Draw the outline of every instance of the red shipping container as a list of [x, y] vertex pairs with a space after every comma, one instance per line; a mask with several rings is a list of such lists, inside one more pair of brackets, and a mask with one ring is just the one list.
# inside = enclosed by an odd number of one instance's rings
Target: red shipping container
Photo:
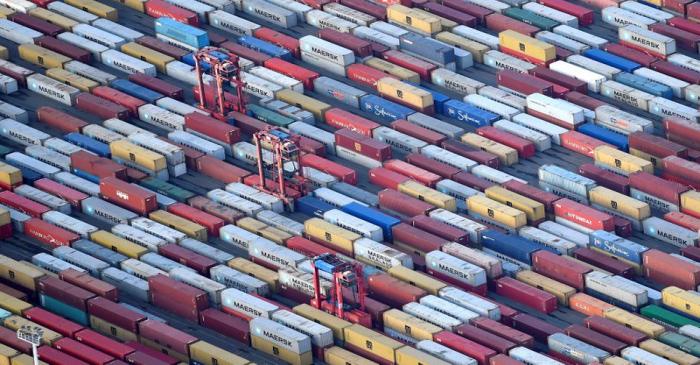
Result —
[[[698, 48], [697, 44], [700, 40], [700, 33], [691, 33], [690, 31], [684, 30], [680, 27], [671, 26], [666, 24], [657, 23], [649, 26], [649, 29], [655, 32], [675, 39], [678, 48], [693, 52], [697, 52]], [[694, 27], [700, 30], [700, 26], [695, 27], [695, 24]]]
[[346, 70], [348, 79], [372, 88], [376, 90], [378, 80], [379, 80], [385, 77], [389, 77], [396, 78], [393, 76], [389, 75], [379, 70], [369, 66], [360, 63], [356, 63], [348, 66]]
[[[678, 29], [698, 35], [700, 35], [700, 24], [694, 21], [686, 19], [682, 17], [675, 17], [668, 20], [667, 24]], [[688, 17], [690, 18], [690, 13]]]
[[424, 169], [440, 176], [446, 179], [450, 179], [454, 175], [460, 172], [461, 170], [457, 168], [438, 161], [432, 159], [421, 154], [416, 153], [412, 153], [406, 156], [406, 161], [414, 165]]
[[496, 280], [496, 293], [509, 298], [543, 313], [550, 313], [557, 309], [557, 301], [556, 297], [549, 293], [526, 284], [509, 277], [504, 277]]
[[653, 69], [653, 64], [657, 62], [666, 62], [664, 61], [659, 61], [658, 58], [649, 55], [645, 53], [624, 45], [617, 43], [610, 42], [605, 44], [602, 48], [604, 50], [615, 55], [623, 57], [635, 62], [639, 63], [645, 67], [652, 67]]
[[113, 285], [91, 276], [89, 273], [84, 272], [80, 272], [74, 269], [67, 269], [59, 273], [59, 278], [71, 284], [81, 288], [87, 291], [102, 297], [116, 302], [119, 300], [118, 295], [118, 289]]
[[497, 169], [499, 166], [499, 157], [491, 153], [480, 150], [476, 148], [455, 140], [448, 139], [448, 140], [443, 141], [441, 147], [449, 151], [460, 155], [466, 157], [479, 163]]
[[53, 365], [91, 365], [86, 362], [82, 361], [75, 357], [68, 355], [68, 354], [53, 348], [46, 345], [42, 345], [37, 350], [38, 358], [43, 362]]
[[300, 157], [300, 162], [301, 166], [314, 168], [333, 176], [346, 183], [354, 185], [357, 183], [357, 174], [355, 170], [340, 164], [312, 154], [307, 154]]
[[492, 186], [495, 186], [496, 184], [482, 178], [469, 173], [465, 171], [459, 173], [452, 176], [452, 180], [453, 180], [459, 183], [478, 190], [483, 192], [486, 189]]
[[472, 27], [477, 27], [477, 18], [471, 15], [464, 12], [459, 11], [453, 8], [433, 2], [427, 2], [423, 4], [420, 7], [435, 15], [448, 19], [461, 25]]
[[[565, 88], [572, 91], [575, 91], [581, 94], [587, 94], [588, 88], [587, 83], [573, 78], [542, 66], [539, 66], [530, 71], [532, 75], [551, 84]], [[517, 74], [517, 72], [511, 71], [512, 72]]]
[[636, 346], [641, 342], [649, 338], [644, 334], [636, 330], [602, 317], [594, 316], [587, 317], [583, 320], [583, 324], [588, 328], [623, 342], [631, 346]]
[[680, 206], [680, 195], [690, 189], [686, 186], [675, 182], [666, 180], [652, 174], [645, 172], [638, 172], [630, 175], [629, 179], [630, 187], [639, 190], [675, 205]]
[[91, 153], [84, 151], [78, 151], [70, 155], [71, 161], [71, 167], [88, 173], [94, 175], [99, 178], [112, 177], [122, 180], [128, 180], [127, 169], [126, 167], [109, 159], [97, 156]]
[[182, 203], [175, 203], [167, 207], [167, 211], [203, 226], [207, 229], [209, 235], [212, 236], [218, 237], [220, 228], [224, 226], [226, 223], [223, 219], [202, 211], [198, 209]]
[[554, 194], [542, 190], [531, 185], [520, 182], [516, 180], [510, 180], [502, 185], [502, 187], [536, 201], [544, 205], [547, 212], [553, 213], [554, 209], [554, 202], [562, 198]]
[[629, 147], [646, 153], [660, 159], [670, 156], [677, 156], [686, 158], [688, 150], [687, 147], [681, 145], [668, 140], [662, 137], [642, 132], [636, 132], [628, 135]]
[[188, 200], [188, 204], [193, 207], [221, 219], [228, 224], [234, 224], [239, 219], [244, 217], [246, 215], [241, 212], [212, 201], [202, 196], [196, 196]]
[[248, 322], [242, 319], [225, 313], [217, 309], [209, 308], [200, 312], [200, 316], [199, 323], [203, 326], [223, 335], [236, 340], [245, 344], [250, 344], [250, 331]]
[[489, 365], [525, 365], [525, 363], [519, 361], [504, 354], [499, 354], [489, 359]]
[[618, 353], [628, 345], [611, 337], [602, 334], [581, 325], [574, 324], [565, 328], [564, 331], [567, 335], [585, 342], [613, 354], [620, 354]]
[[602, 186], [623, 194], [629, 195], [630, 182], [628, 178], [597, 166], [587, 162], [579, 167], [579, 174], [595, 181]]
[[399, 223], [399, 224], [392, 226], [393, 241], [395, 245], [405, 246], [411, 249], [412, 253], [422, 257], [427, 253], [436, 250], [441, 250], [441, 246], [450, 242], [444, 238], [415, 227], [405, 223]]
[[32, 354], [32, 345], [22, 340], [18, 339], [16, 331], [11, 330], [5, 327], [0, 327], [0, 343], [15, 349], [22, 352], [26, 354]]
[[652, 69], [665, 74], [669, 76], [674, 77], [692, 84], [696, 84], [700, 83], [700, 72], [695, 71], [666, 61], [659, 60], [650, 66]]
[[110, 355], [119, 359], [125, 359], [126, 356], [134, 351], [132, 348], [112, 339], [98, 333], [90, 329], [84, 329], [75, 334], [74, 339], [92, 348]]
[[328, 253], [337, 254], [338, 252], [312, 241], [300, 236], [294, 236], [285, 242], [287, 248], [291, 249], [308, 257], [315, 257], [324, 253]]
[[688, 120], [677, 118], [665, 118], [663, 122], [664, 126], [667, 136], [672, 135], [681, 136], [691, 141], [695, 141], [700, 140], [700, 124]]
[[532, 254], [532, 267], [535, 272], [551, 278], [573, 287], [580, 291], [585, 290], [585, 275], [592, 270], [584, 265], [566, 259], [556, 254], [544, 250], [540, 250]]
[[153, 320], [147, 320], [139, 323], [139, 335], [143, 338], [149, 339], [159, 344], [160, 345], [185, 355], [189, 354], [189, 345], [197, 341], [197, 338], [162, 322]]
[[669, 156], [661, 160], [664, 172], [664, 173], [678, 177], [690, 183], [695, 189], [700, 189], [700, 164], [680, 158], [676, 156]]
[[148, 15], [154, 18], [167, 17], [175, 20], [179, 22], [194, 26], [199, 26], [199, 18], [197, 14], [191, 11], [176, 6], [161, 0], [150, 1], [144, 4], [144, 12]]
[[39, 307], [32, 307], [32, 308], [25, 310], [22, 314], [25, 318], [67, 337], [73, 337], [78, 332], [85, 328], [84, 327], [74, 322], [73, 322]]
[[89, 314], [121, 328], [134, 333], [138, 333], [138, 324], [148, 318], [144, 315], [129, 309], [117, 303], [101, 297], [95, 297], [87, 302], [87, 311]]
[[53, 248], [60, 246], [69, 246], [73, 242], [81, 238], [78, 235], [37, 218], [32, 218], [24, 222], [24, 234], [30, 237], [38, 240], [44, 244], [48, 245]]
[[385, 45], [370, 41], [371, 46], [372, 48], [373, 56], [381, 58], [383, 53], [391, 49]]
[[302, 152], [305, 152], [310, 154], [314, 154], [320, 156], [326, 156], [326, 150], [325, 145], [320, 142], [303, 136], [299, 136], [299, 146]]
[[247, 59], [253, 62], [258, 66], [262, 66], [266, 61], [273, 57], [263, 53], [230, 41], [228, 41], [221, 44], [220, 47], [225, 49], [239, 56]]
[[597, 230], [605, 230], [611, 232], [614, 230], [614, 226], [613, 217], [606, 213], [601, 212], [595, 209], [579, 203], [578, 203], [565, 198], [558, 200], [554, 205], [556, 216], [581, 226], [588, 229]]
[[179, 364], [179, 360], [165, 353], [152, 348], [146, 346], [138, 342], [131, 341], [126, 343], [126, 345], [130, 346], [137, 352], [142, 353], [160, 362], [175, 365]]
[[372, 49], [371, 44], [367, 41], [347, 33], [343, 33], [333, 29], [325, 28], [318, 31], [318, 37], [322, 39], [353, 51], [355, 55], [362, 58], [367, 57], [372, 55]]
[[486, 22], [486, 17], [494, 12], [489, 9], [485, 8], [472, 3], [470, 3], [460, 0], [445, 0], [441, 3], [444, 5], [454, 9], [470, 15], [474, 17], [478, 20], [478, 25], [484, 25]]
[[138, 108], [148, 103], [142, 100], [120, 91], [106, 86], [99, 86], [92, 89], [92, 93], [97, 96], [105, 99], [122, 106], [128, 109], [132, 116], [138, 117]]
[[209, 271], [212, 267], [217, 265], [216, 261], [173, 243], [162, 246], [159, 247], [159, 253], [164, 256], [169, 258], [189, 267], [194, 269], [203, 275], [208, 275]]
[[469, 234], [465, 231], [434, 219], [427, 216], [421, 215], [419, 216], [414, 216], [411, 220], [411, 224], [417, 228], [452, 242], [456, 242], [467, 246], [469, 242]]
[[8, 19], [14, 22], [49, 36], [54, 37], [59, 34], [65, 32], [63, 28], [59, 26], [46, 21], [36, 17], [20, 12], [16, 12], [8, 16]]
[[236, 112], [232, 112], [229, 114], [229, 118], [233, 118], [235, 124], [243, 133], [251, 135], [266, 128], [267, 128], [268, 124], [257, 119], [251, 117], [247, 115]]
[[51, 209], [39, 203], [9, 191], [2, 191], [0, 194], [0, 203], [35, 218], [40, 218], [45, 213], [51, 210]]
[[405, 216], [425, 215], [436, 207], [425, 202], [392, 189], [384, 189], [378, 193], [379, 201], [379, 206], [383, 209], [389, 210]]
[[[136, 73], [129, 75], [128, 80], [137, 84], [177, 100], [182, 100], [184, 92], [183, 89], [161, 79], [140, 73]], [[141, 40], [146, 37], [143, 37], [138, 39]], [[165, 53], [160, 50], [156, 49], [158, 51]], [[174, 58], [181, 58], [182, 56]], [[169, 46], [166, 43], [165, 46]]]
[[690, 263], [666, 253], [653, 249], [651, 249], [643, 253], [643, 267], [644, 275], [652, 281], [663, 286], [676, 286], [688, 290], [695, 290], [700, 283], [700, 267], [695, 263]]
[[522, 94], [528, 95], [534, 93], [539, 93], [552, 96], [553, 89], [552, 83], [545, 80], [545, 79], [511, 70], [504, 69], [497, 72], [497, 84], [506, 88], [513, 90]]
[[[473, 326], [504, 338], [514, 343], [519, 346], [530, 347], [530, 348], [534, 346], [534, 338], [531, 336], [506, 325], [486, 317], [479, 317], [474, 319], [470, 322]], [[508, 312], [506, 311], [502, 311], [502, 315]]]
[[609, 146], [609, 144], [576, 131], [571, 130], [560, 135], [561, 146], [568, 149], [590, 157], [594, 157], [594, 149], [603, 145]]
[[159, 275], [148, 277], [149, 286], [151, 293], [151, 300], [153, 304], [161, 307], [191, 321], [197, 322], [199, 318], [199, 312], [209, 307], [208, 297], [207, 293], [184, 283], [178, 282], [163, 275]]
[[618, 216], [614, 216], [615, 234], [621, 237], [628, 237], [632, 236], [633, 231], [632, 222], [629, 220]]
[[528, 158], [534, 156], [536, 152], [535, 144], [530, 141], [512, 134], [491, 126], [486, 126], [484, 127], [477, 128], [477, 134], [512, 148], [519, 152], [518, 153], [520, 158]]
[[91, 365], [104, 365], [115, 359], [113, 357], [70, 338], [62, 338], [54, 343], [53, 346], [58, 350], [63, 351], [63, 352], [87, 363]]
[[454, 329], [455, 333], [467, 339], [497, 351], [500, 353], [508, 353], [508, 351], [518, 346], [518, 345], [504, 338], [497, 335], [476, 327], [469, 324], [463, 324]]
[[700, 262], [700, 247], [690, 246], [688, 246], [681, 249], [681, 255], [688, 258], [698, 262]]
[[392, 128], [398, 131], [406, 134], [413, 137], [424, 141], [430, 144], [438, 145], [439, 146], [443, 141], [447, 139], [447, 136], [423, 127], [405, 120], [400, 119], [394, 121], [390, 124]]
[[300, 45], [299, 40], [293, 37], [288, 36], [284, 34], [273, 30], [266, 27], [261, 27], [254, 30], [253, 33], [254, 37], [270, 43], [274, 44], [287, 50], [295, 56], [293, 57], [300, 58]]
[[[213, 87], [205, 84], [203, 88], [204, 92], [204, 98], [207, 105], [214, 105], [214, 100], [216, 96]], [[224, 99], [228, 102], [236, 104], [238, 99], [234, 94], [224, 91]], [[192, 90], [195, 100], [199, 100], [199, 88], [195, 85]]]
[[432, 71], [438, 68], [438, 66], [401, 52], [396, 50], [390, 50], [382, 54], [382, 57], [386, 60], [397, 65], [418, 73], [422, 79], [427, 81], [430, 80]]
[[140, 171], [133, 168], [127, 168], [126, 172], [127, 172], [128, 181], [132, 183], [137, 183], [149, 177], [149, 175], [145, 174], [146, 173]]
[[302, 82], [304, 86], [305, 90], [312, 91], [314, 88], [313, 81], [321, 75], [314, 71], [309, 70], [305, 68], [288, 62], [278, 58], [271, 58], [263, 62], [264, 66], [274, 71], [278, 72]]
[[468, 356], [476, 360], [479, 365], [489, 365], [489, 359], [497, 354], [497, 352], [487, 347], [451, 332], [443, 331], [434, 335], [433, 341], [443, 345]]
[[81, 133], [83, 127], [89, 124], [88, 122], [52, 107], [42, 106], [36, 110], [38, 121], [64, 133], [69, 133], [73, 132], [77, 133]]
[[359, 153], [365, 156], [378, 161], [383, 161], [392, 157], [392, 153], [391, 146], [381, 141], [371, 138], [362, 135], [345, 128], [337, 130], [334, 134], [335, 136], [335, 141], [337, 145]]
[[227, 184], [235, 182], [242, 182], [245, 177], [251, 174], [246, 170], [220, 160], [208, 155], [204, 155], [196, 160], [196, 171], [204, 175]]
[[130, 184], [122, 180], [112, 177], [105, 177], [100, 180], [100, 195], [105, 199], [130, 210], [137, 212], [143, 216], [153, 211], [158, 209], [158, 204], [156, 198], [156, 194], [135, 185]]
[[632, 277], [636, 274], [634, 268], [630, 265], [597, 251], [582, 247], [577, 249], [573, 252], [573, 256], [577, 259], [617, 275], [628, 277]]
[[121, 105], [112, 102], [106, 99], [87, 93], [83, 92], [76, 97], [75, 106], [81, 110], [97, 116], [103, 119], [115, 118], [124, 120], [128, 120], [129, 116], [129, 110]]
[[368, 292], [372, 298], [395, 308], [400, 307], [408, 303], [417, 301], [427, 294], [424, 290], [398, 279], [392, 277], [387, 274], [377, 274], [367, 278]]
[[240, 141], [240, 132], [239, 128], [209, 116], [196, 112], [192, 112], [192, 113], [185, 115], [185, 125], [186, 129], [203, 134], [216, 140], [221, 141], [227, 144], [233, 144]]
[[[44, 36], [34, 39], [35, 44], [73, 59], [85, 63], [91, 63], [92, 58], [92, 54], [88, 51], [74, 45], [65, 41], [48, 36]], [[62, 33], [64, 31], [60, 28]]]
[[700, 21], [700, 4], [689, 0], [679, 0], [679, 2], [681, 1], [686, 4], [688, 5], [685, 6], [686, 12], [686, 16], [689, 20], [696, 21]]
[[670, 10], [674, 12], [679, 13], [682, 15], [686, 15], [688, 8], [696, 0], [662, 0], [661, 2], [663, 8]]
[[382, 20], [386, 20], [386, 8], [371, 2], [363, 0], [341, 0], [340, 2], [341, 4], [351, 8], [373, 16], [378, 19]]
[[514, 19], [499, 13], [494, 13], [486, 16], [486, 27], [494, 32], [499, 33], [506, 30], [511, 30], [529, 36], [534, 37], [534, 34], [540, 31], [540, 29], [536, 27]]
[[399, 160], [393, 159], [384, 162], [383, 166], [387, 169], [404, 175], [422, 184], [430, 187], [434, 187], [436, 183], [443, 179], [438, 175], [406, 162]]
[[372, 137], [372, 131], [376, 128], [380, 126], [379, 124], [350, 112], [337, 108], [331, 108], [325, 112], [324, 116], [327, 124], [339, 129], [347, 129], [367, 137]]
[[588, 25], [593, 24], [594, 20], [594, 15], [593, 11], [587, 8], [580, 6], [574, 4], [568, 1], [564, 0], [538, 0], [538, 3], [574, 16], [578, 19], [580, 25]]
[[398, 185], [411, 179], [409, 177], [382, 167], [378, 167], [369, 170], [368, 178], [370, 183], [385, 188], [389, 189], [398, 190]]
[[522, 313], [512, 316], [512, 327], [533, 336], [537, 341], [546, 342], [548, 336], [556, 333], [560, 333], [564, 332], [560, 328], [545, 321], [528, 314]]
[[135, 351], [127, 356], [126, 360], [129, 364], [138, 365], [173, 365], [172, 363], [161, 360], [145, 353], [140, 351]]
[[565, 95], [565, 100], [566, 100], [579, 106], [592, 110], [594, 110], [600, 106], [609, 105], [609, 104], [579, 92], [571, 91]]
[[678, 212], [667, 212], [663, 217], [663, 219], [693, 231], [697, 231], [700, 232], [700, 219], [684, 213]]

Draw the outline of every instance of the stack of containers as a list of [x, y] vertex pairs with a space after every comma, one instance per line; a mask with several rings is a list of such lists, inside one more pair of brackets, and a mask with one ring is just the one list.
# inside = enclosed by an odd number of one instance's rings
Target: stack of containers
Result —
[[250, 320], [251, 342], [251, 346], [256, 349], [274, 356], [288, 363], [304, 365], [313, 363], [313, 356], [311, 338], [306, 335], [267, 318], [258, 317]]

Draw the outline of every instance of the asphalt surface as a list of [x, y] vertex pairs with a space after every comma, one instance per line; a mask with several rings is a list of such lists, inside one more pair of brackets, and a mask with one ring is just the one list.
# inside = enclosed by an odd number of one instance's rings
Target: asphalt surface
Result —
[[[243, 344], [225, 338], [210, 330], [172, 315], [150, 304], [127, 296], [122, 300], [163, 318], [171, 325], [260, 364], [277, 364], [276, 360]], [[556, 164], [575, 172], [581, 164], [592, 162], [590, 158], [554, 145], [550, 150], [538, 153], [531, 159], [522, 159], [514, 166], [502, 168], [505, 172], [537, 185], [537, 169], [543, 164]], [[40, 106], [51, 106], [68, 112], [93, 123], [101, 123], [99, 119], [93, 116], [30, 92], [26, 88], [11, 95], [1, 95], [3, 100], [26, 109], [30, 113], [31, 125], [57, 137], [61, 134], [35, 121], [33, 112]], [[574, 323], [580, 323], [583, 315], [563, 307], [549, 315], [541, 314], [517, 303], [490, 293], [493, 298], [518, 310], [535, 316], [561, 327]], [[22, 235], [17, 235], [0, 246], [0, 253], [19, 259], [30, 260], [33, 254], [48, 250]], [[119, 10], [120, 18], [119, 23], [148, 35], [154, 35], [153, 18], [126, 7], [116, 1], [107, 3]], [[214, 188], [221, 188], [224, 184], [192, 171], [182, 176], [171, 178], [170, 182], [201, 195]], [[310, 34], [316, 34], [317, 29], [306, 24], [290, 29], [284, 29], [239, 12], [237, 15], [265, 26], [298, 38]], [[490, 85], [496, 85], [495, 69], [477, 64], [471, 68], [460, 73]], [[602, 22], [597, 10], [595, 25], [580, 28], [611, 41], [617, 38], [617, 29]], [[355, 169], [358, 173], [359, 187], [375, 193], [381, 189], [368, 182], [366, 168], [332, 156], [328, 157], [333, 160]], [[646, 246], [668, 252], [677, 252], [679, 248], [657, 241], [637, 232], [631, 239]], [[597, 95], [591, 95], [620, 108], [655, 121], [659, 132], [659, 118], [648, 113], [639, 111], [614, 100]], [[0, 38], [0, 43], [10, 50], [12, 61], [24, 67], [43, 73], [42, 69], [19, 59], [15, 44]], [[340, 103], [334, 99], [312, 92], [308, 94], [332, 105], [372, 119], [368, 114]], [[299, 60], [294, 62], [317, 71], [324, 75], [369, 92], [374, 91], [347, 79], [330, 74]], [[217, 239], [210, 239], [209, 244], [238, 256], [248, 256], [243, 252]], [[193, 102], [191, 86], [159, 73], [160, 78], [183, 88], [186, 92], [186, 101]], [[168, 132], [132, 118], [131, 123], [164, 136]], [[108, 229], [106, 224], [77, 212], [76, 217], [101, 228]], [[126, 74], [93, 62], [93, 66], [125, 79]], [[438, 115], [439, 118], [472, 132], [475, 128]], [[227, 161], [252, 171], [252, 167], [227, 157]], [[300, 222], [309, 217], [293, 212], [290, 217]], [[231, 35], [205, 25], [206, 29], [233, 39]], [[10, 145], [19, 151], [24, 148], [4, 139], [3, 144]], [[461, 100], [459, 95], [435, 88], [439, 91]], [[328, 125], [318, 124], [323, 130], [334, 131]], [[275, 298], [289, 305], [294, 304], [283, 298]], [[394, 150], [395, 157], [402, 158], [403, 154]]]

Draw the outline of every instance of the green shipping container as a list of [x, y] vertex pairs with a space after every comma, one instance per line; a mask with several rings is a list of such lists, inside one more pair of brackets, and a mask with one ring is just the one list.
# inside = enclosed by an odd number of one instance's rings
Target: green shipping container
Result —
[[8, 154], [14, 151], [13, 149], [4, 145], [0, 145], [0, 157], [3, 157]]
[[555, 27], [561, 24], [553, 20], [539, 15], [531, 11], [514, 7], [510, 7], [512, 8], [505, 9], [502, 13], [507, 16], [528, 24], [532, 25], [539, 28], [543, 30], [551, 31]]
[[161, 179], [152, 177], [142, 180], [140, 183], [142, 186], [153, 191], [171, 198], [177, 201], [182, 203], [186, 203], [188, 199], [189, 199], [197, 195], [194, 193], [169, 183]]
[[48, 295], [40, 294], [39, 297], [41, 306], [47, 310], [85, 326], [89, 326], [89, 321], [88, 314], [59, 300]]
[[656, 305], [649, 305], [644, 307], [640, 310], [640, 314], [656, 322], [659, 322], [677, 328], [689, 324], [695, 326], [700, 327], [700, 322], [698, 322], [689, 318]]
[[695, 356], [700, 356], [700, 341], [691, 338], [674, 332], [667, 331], [659, 336], [657, 340], [663, 343], [688, 353]]
[[278, 113], [268, 109], [255, 104], [248, 104], [247, 107], [249, 112], [256, 118], [266, 123], [281, 127], [286, 127], [290, 124], [296, 122], [296, 120], [282, 115]]

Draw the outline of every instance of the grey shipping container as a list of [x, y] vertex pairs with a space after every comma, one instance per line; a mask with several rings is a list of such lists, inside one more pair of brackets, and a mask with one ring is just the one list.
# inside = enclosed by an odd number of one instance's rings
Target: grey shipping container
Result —
[[107, 223], [116, 225], [117, 224], [128, 224], [133, 219], [138, 217], [138, 214], [137, 214], [96, 197], [90, 197], [81, 201], [81, 208], [83, 213], [90, 216]]
[[413, 33], [407, 33], [399, 38], [401, 50], [418, 56], [425, 59], [444, 66], [455, 62], [455, 53], [452, 48], [432, 39]]
[[297, 25], [297, 15], [293, 12], [265, 1], [255, 0], [244, 0], [242, 3], [242, 10], [246, 13], [255, 17], [269, 22], [285, 28], [290, 28]]
[[348, 85], [342, 82], [323, 76], [322, 76], [315, 79], [313, 83], [314, 85], [314, 91], [324, 96], [335, 99], [345, 104], [358, 109], [360, 108], [360, 97], [367, 95], [367, 92]]
[[107, 263], [112, 266], [119, 266], [120, 263], [128, 258], [128, 257], [98, 244], [89, 240], [83, 239], [71, 243], [71, 247], [77, 250], [92, 256]]

